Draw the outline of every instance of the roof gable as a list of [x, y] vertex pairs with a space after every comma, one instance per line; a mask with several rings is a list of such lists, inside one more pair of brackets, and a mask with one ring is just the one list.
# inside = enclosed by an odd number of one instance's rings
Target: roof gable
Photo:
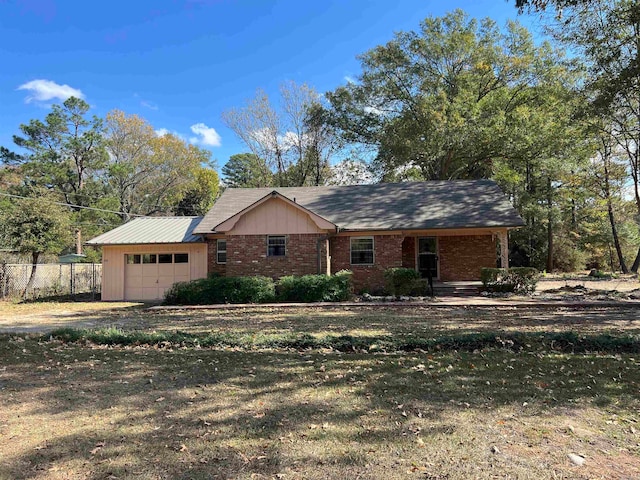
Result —
[[335, 230], [336, 226], [330, 222], [311, 211], [296, 203], [274, 190], [265, 196], [214, 227], [215, 232], [231, 232], [239, 234], [313, 233], [325, 230]]

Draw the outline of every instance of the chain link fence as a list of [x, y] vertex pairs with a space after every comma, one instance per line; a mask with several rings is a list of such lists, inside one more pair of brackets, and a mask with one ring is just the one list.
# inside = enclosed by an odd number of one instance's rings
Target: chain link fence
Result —
[[97, 299], [101, 291], [102, 269], [102, 264], [67, 263], [63, 264], [37, 264], [35, 275], [31, 281], [32, 264], [0, 264], [0, 300], [16, 298], [35, 299], [50, 297], [85, 295], [90, 294], [93, 299]]

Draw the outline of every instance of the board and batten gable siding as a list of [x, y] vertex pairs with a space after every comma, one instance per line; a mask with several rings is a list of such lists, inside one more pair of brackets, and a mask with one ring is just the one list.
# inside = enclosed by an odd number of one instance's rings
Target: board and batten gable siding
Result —
[[257, 235], [264, 234], [268, 235], [285, 234], [315, 234], [323, 232], [311, 218], [309, 214], [302, 210], [278, 198], [271, 198], [241, 216], [231, 230], [226, 234], [231, 235]]
[[189, 253], [190, 280], [206, 278], [207, 274], [207, 245], [203, 243], [182, 243], [178, 244], [111, 245], [103, 245], [103, 266], [102, 301], [120, 301], [124, 299], [125, 276], [125, 255], [151, 253], [157, 254], [168, 253]]

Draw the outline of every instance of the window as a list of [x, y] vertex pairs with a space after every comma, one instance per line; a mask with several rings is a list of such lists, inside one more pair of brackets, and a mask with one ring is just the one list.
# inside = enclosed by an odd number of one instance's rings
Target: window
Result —
[[217, 242], [217, 263], [220, 264], [226, 264], [227, 260], [227, 243], [226, 239], [218, 239]]
[[350, 245], [351, 253], [351, 265], [373, 265], [374, 261], [374, 242], [373, 237], [352, 237]]
[[142, 263], [145, 264], [153, 264], [157, 263], [157, 255], [155, 254], [143, 254], [142, 257]]
[[173, 255], [171, 254], [159, 254], [158, 257], [158, 263], [163, 264], [171, 264], [173, 259]]
[[179, 263], [188, 263], [189, 261], [188, 254], [186, 253], [177, 253], [175, 254], [174, 255], [174, 261], [176, 264]]
[[268, 250], [267, 254], [269, 257], [274, 256], [286, 256], [286, 236], [268, 236], [267, 239]]
[[141, 255], [139, 254], [128, 254], [124, 257], [126, 257], [126, 264], [140, 264], [141, 262]]

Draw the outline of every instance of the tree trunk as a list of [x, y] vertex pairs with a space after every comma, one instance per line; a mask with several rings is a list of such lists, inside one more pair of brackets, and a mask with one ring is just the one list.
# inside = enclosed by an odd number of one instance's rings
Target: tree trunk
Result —
[[547, 228], [547, 250], [546, 271], [550, 273], [553, 269], [553, 213], [551, 179], [548, 177], [547, 184], [547, 219], [548, 223]]
[[22, 294], [22, 298], [26, 298], [27, 293], [31, 287], [35, 278], [37, 266], [37, 264], [39, 257], [39, 252], [32, 252], [32, 267], [29, 279]]
[[609, 221], [610, 221], [611, 229], [615, 247], [621, 271], [626, 274], [628, 271], [623, 255], [622, 251], [616, 226], [610, 189], [610, 178], [608, 164], [608, 160], [604, 158], [604, 172], [605, 176], [604, 181], [604, 193], [606, 198]]
[[615, 222], [614, 214], [612, 204], [610, 198], [607, 201], [608, 214], [611, 226], [612, 234], [617, 255], [622, 273], [626, 274], [630, 272], [629, 271], [625, 263], [621, 247]]
[[631, 267], [630, 271], [634, 273], [638, 273], [638, 269], [640, 268], [640, 248], [639, 246], [638, 252], [634, 261]]

